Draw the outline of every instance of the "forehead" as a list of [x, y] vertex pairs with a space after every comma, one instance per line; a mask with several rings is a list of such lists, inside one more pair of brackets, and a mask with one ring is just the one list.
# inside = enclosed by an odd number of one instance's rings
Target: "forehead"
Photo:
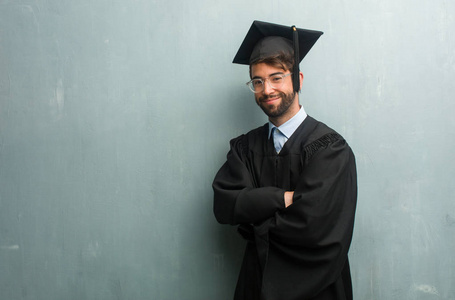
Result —
[[267, 64], [263, 63], [259, 63], [251, 66], [251, 76], [254, 77], [267, 77], [274, 74], [280, 73], [284, 73], [286, 70], [280, 67], [274, 66]]

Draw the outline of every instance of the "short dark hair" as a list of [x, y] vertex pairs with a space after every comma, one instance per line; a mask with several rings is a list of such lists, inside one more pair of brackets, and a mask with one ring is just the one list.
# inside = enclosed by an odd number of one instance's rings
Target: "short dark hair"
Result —
[[255, 61], [251, 64], [250, 65], [249, 70], [250, 68], [250, 78], [251, 76], [251, 70], [252, 66], [260, 63], [264, 63], [271, 66], [278, 68], [280, 68], [287, 71], [288, 69], [292, 74], [294, 67], [294, 55], [290, 53], [287, 53], [281, 52], [275, 55], [263, 58], [261, 58]]

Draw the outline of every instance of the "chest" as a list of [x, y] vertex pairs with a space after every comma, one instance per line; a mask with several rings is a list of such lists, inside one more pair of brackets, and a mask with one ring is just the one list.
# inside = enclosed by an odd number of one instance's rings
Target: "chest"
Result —
[[278, 155], [255, 155], [251, 162], [252, 163], [254, 180], [258, 187], [272, 186], [288, 190], [294, 190], [298, 180], [304, 168], [304, 162], [303, 155], [299, 153], [294, 154]]

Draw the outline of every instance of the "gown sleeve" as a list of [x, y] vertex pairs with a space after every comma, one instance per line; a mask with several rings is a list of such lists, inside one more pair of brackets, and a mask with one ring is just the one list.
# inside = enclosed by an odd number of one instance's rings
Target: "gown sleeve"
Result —
[[323, 145], [309, 157], [306, 165], [303, 169], [294, 192], [293, 204], [285, 209], [275, 212], [274, 216], [254, 226], [257, 248], [264, 271], [263, 278], [263, 289], [264, 299], [311, 299], [331, 285], [340, 280], [342, 271], [347, 263], [347, 254], [352, 236], [357, 194], [357, 187], [355, 161], [354, 155], [344, 139], [341, 138]]
[[227, 155], [227, 160], [218, 172], [213, 182], [214, 198], [214, 213], [216, 218], [219, 223], [232, 225], [256, 223], [272, 217], [279, 210], [284, 208], [284, 190], [276, 187], [257, 187], [246, 159], [243, 148], [244, 135], [230, 141], [231, 148]]

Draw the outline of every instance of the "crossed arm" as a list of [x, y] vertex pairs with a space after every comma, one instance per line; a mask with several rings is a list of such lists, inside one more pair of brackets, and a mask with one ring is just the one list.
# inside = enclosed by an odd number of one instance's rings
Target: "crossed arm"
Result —
[[274, 186], [260, 187], [255, 186], [251, 173], [247, 166], [246, 159], [236, 144], [236, 140], [233, 140], [227, 157], [227, 161], [219, 171], [213, 183], [214, 195], [214, 213], [218, 221], [223, 224], [252, 224], [275, 216], [277, 212], [283, 211], [296, 202], [305, 202], [305, 211], [298, 209], [302, 213], [310, 213], [310, 209], [327, 209], [316, 213], [321, 214], [330, 214], [334, 203], [338, 201], [343, 201], [338, 194], [334, 193], [337, 189], [343, 190], [347, 188], [351, 189], [351, 183], [347, 183], [346, 179], [349, 174], [355, 171], [355, 164], [352, 152], [344, 140], [337, 141], [321, 151], [305, 167], [297, 183], [295, 191], [287, 191]]

